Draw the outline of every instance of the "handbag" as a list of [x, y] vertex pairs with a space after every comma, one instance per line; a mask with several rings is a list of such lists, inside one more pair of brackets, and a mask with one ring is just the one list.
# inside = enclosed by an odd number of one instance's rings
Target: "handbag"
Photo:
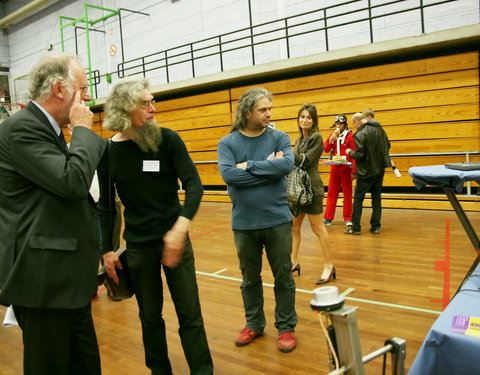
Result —
[[130, 277], [129, 270], [127, 265], [126, 252], [126, 248], [117, 249], [116, 253], [119, 258], [122, 265], [122, 270], [116, 268], [116, 272], [119, 279], [118, 285], [108, 274], [106, 270], [105, 265], [98, 271], [98, 276], [102, 281], [104, 285], [107, 290], [108, 296], [114, 301], [119, 301], [125, 299], [131, 298], [134, 294], [134, 289], [133, 284]]
[[299, 166], [294, 166], [293, 170], [289, 173], [287, 177], [288, 181], [288, 186], [287, 190], [288, 194], [288, 201], [290, 205], [294, 207], [294, 211], [297, 211], [299, 206], [307, 206], [311, 204], [313, 199], [313, 192], [312, 187], [311, 180], [307, 172], [303, 166], [305, 159], [305, 154], [303, 154], [303, 159]]
[[[126, 248], [119, 248], [119, 238], [113, 238], [113, 247], [116, 251], [115, 252], [119, 259], [122, 265], [122, 269], [116, 268], [116, 272], [119, 280], [118, 284], [110, 277], [106, 271], [105, 265], [100, 269], [97, 275], [97, 284], [101, 286], [102, 282], [107, 290], [108, 297], [114, 301], [131, 298], [134, 294], [133, 282], [131, 280], [126, 257]], [[111, 166], [111, 139], [107, 139], [109, 178], [109, 191], [111, 195], [111, 185], [112, 183], [110, 174]], [[122, 223], [115, 220], [115, 225], [119, 225]], [[119, 211], [117, 206], [117, 215], [122, 215]], [[109, 200], [110, 204], [112, 200], [110, 195]], [[113, 207], [110, 206], [110, 212]]]

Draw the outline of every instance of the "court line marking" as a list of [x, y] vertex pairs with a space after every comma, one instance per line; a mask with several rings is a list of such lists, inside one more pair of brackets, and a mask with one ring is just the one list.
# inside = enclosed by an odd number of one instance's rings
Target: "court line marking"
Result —
[[202, 232], [203, 230], [212, 228], [217, 226], [222, 225], [229, 223], [231, 222], [226, 220], [225, 221], [221, 221], [215, 224], [210, 225], [197, 228], [191, 229], [190, 232], [193, 233], [198, 232]]
[[[419, 312], [423, 312], [438, 315], [442, 312], [433, 310], [421, 308], [398, 304], [383, 302], [372, 300], [353, 297], [348, 297], [347, 295], [354, 291], [354, 288], [349, 288], [341, 294], [347, 300], [382, 306], [413, 311]], [[232, 281], [241, 282], [242, 280], [238, 278], [217, 274], [220, 272], [223, 272], [229, 269], [223, 269], [214, 273], [209, 273], [200, 271], [196, 271], [197, 274]], [[297, 288], [296, 289], [297, 292], [312, 294], [314, 290], [308, 290]], [[262, 283], [263, 286], [272, 287], [273, 289], [274, 285], [267, 283]]]
[[219, 274], [224, 272], [228, 270], [229, 269], [221, 269], [221, 270], [214, 272], [213, 275], [219, 275]]
[[[222, 227], [214, 229], [213, 229], [209, 231], [201, 233], [191, 236], [190, 237], [191, 240], [195, 239], [214, 232], [226, 229], [230, 227], [230, 225], [227, 225]], [[222, 223], [220, 223], [216, 225], [220, 225]]]
[[355, 288], [347, 288], [344, 292], [340, 294], [340, 295], [344, 297], [346, 296], [355, 290]]

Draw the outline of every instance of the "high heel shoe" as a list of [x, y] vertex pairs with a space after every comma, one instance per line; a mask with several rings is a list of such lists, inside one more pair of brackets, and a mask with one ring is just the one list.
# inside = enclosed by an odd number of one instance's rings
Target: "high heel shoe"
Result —
[[299, 277], [300, 275], [301, 268], [299, 263], [296, 263], [292, 268], [291, 272], [292, 272], [293, 275], [296, 271]]
[[316, 285], [320, 285], [323, 284], [330, 282], [332, 279], [336, 279], [336, 270], [334, 266], [330, 272], [329, 276], [325, 278], [319, 278], [315, 283]]

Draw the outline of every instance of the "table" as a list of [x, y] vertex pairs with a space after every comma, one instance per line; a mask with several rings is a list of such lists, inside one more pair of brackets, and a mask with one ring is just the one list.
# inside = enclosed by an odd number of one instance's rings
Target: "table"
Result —
[[459, 291], [431, 328], [426, 337], [410, 369], [409, 375], [469, 375], [480, 374], [480, 337], [467, 336], [459, 333], [450, 332], [454, 315], [480, 317], [480, 266], [479, 264], [472, 274], [461, 287]]
[[418, 190], [427, 185], [441, 187], [444, 192], [447, 196], [465, 231], [478, 255], [480, 252], [480, 242], [478, 237], [456, 196], [455, 191], [459, 193], [462, 191], [464, 183], [468, 181], [474, 181], [480, 184], [480, 170], [465, 171], [446, 168], [444, 165], [433, 165], [435, 166], [412, 167], [408, 170]]
[[434, 166], [414, 167], [410, 168], [409, 173], [418, 189], [428, 185], [441, 187], [448, 198], [468, 237], [477, 253], [477, 256], [455, 296], [430, 329], [409, 371], [409, 375], [447, 375], [480, 374], [480, 338], [451, 332], [452, 323], [454, 315], [480, 317], [480, 241], [474, 229], [459, 202], [455, 192], [461, 192], [466, 181], [475, 181], [480, 184], [480, 170], [465, 171], [449, 169], [442, 165]]

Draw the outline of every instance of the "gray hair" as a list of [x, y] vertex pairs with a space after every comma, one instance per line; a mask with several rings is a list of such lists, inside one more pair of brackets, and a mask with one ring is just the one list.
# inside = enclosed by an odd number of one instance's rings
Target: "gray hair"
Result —
[[115, 84], [105, 103], [105, 114], [104, 127], [111, 131], [122, 132], [131, 127], [131, 114], [133, 110], [137, 108], [139, 104], [143, 99], [145, 94], [145, 90], [150, 90], [150, 83], [145, 78], [137, 77], [126, 77]]
[[374, 113], [373, 109], [369, 108], [367, 108], [363, 110], [362, 113], [363, 114], [365, 118], [370, 119], [374, 119]]
[[355, 113], [352, 117], [352, 122], [364, 120], [362, 119], [365, 119], [365, 116], [361, 113]]
[[50, 55], [43, 58], [36, 64], [29, 74], [29, 82], [28, 95], [31, 100], [44, 101], [50, 97], [52, 87], [55, 83], [59, 82], [66, 87], [67, 91], [72, 94], [72, 87], [75, 81], [75, 79], [72, 73], [72, 67], [75, 62], [81, 65], [81, 59], [77, 56], [65, 53], [60, 54]]
[[256, 105], [259, 99], [265, 97], [272, 101], [272, 95], [269, 91], [264, 88], [258, 87], [246, 90], [239, 99], [238, 103], [234, 122], [232, 126], [231, 132], [242, 129], [246, 126], [247, 122], [247, 117], [252, 111]]

